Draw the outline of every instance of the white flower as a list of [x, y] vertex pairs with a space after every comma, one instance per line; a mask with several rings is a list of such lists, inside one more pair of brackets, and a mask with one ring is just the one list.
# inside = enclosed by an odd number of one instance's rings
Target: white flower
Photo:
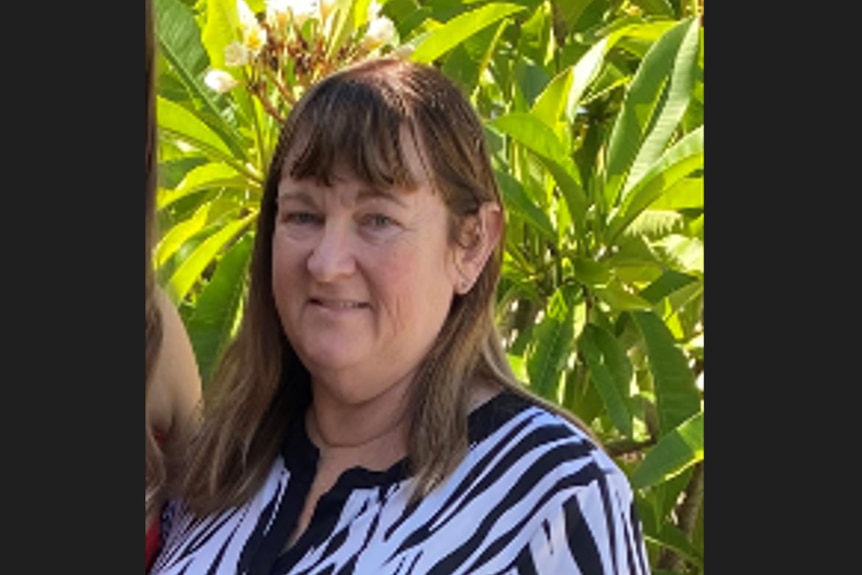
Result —
[[[323, 13], [324, 7], [319, 0], [266, 0], [266, 14], [267, 22], [279, 30], [284, 30], [292, 20], [297, 27], [302, 26], [307, 19], [312, 18], [316, 18]], [[326, 3], [326, 8], [330, 8], [334, 0], [325, 1]]]
[[248, 50], [254, 55], [259, 54], [262, 49], [266, 44], [267, 40], [267, 35], [266, 30], [259, 26], [255, 26], [254, 28], [248, 28], [245, 32], [243, 38], [243, 43]]
[[279, 32], [284, 31], [290, 23], [291, 17], [291, 12], [290, 8], [291, 0], [266, 0], [265, 15], [267, 21], [271, 27]]
[[291, 10], [296, 24], [297, 26], [301, 27], [307, 19], [316, 18], [320, 13], [320, 9], [318, 0], [294, 0]]
[[237, 0], [237, 8], [243, 44], [250, 50], [253, 55], [257, 55], [266, 43], [267, 38], [266, 31], [262, 28], [244, 0]]
[[247, 65], [250, 62], [252, 54], [250, 50], [244, 44], [234, 41], [225, 47], [224, 54], [224, 59], [225, 65], [234, 67]]
[[392, 57], [397, 58], [403, 60], [409, 60], [415, 50], [415, 46], [408, 44], [402, 44], [393, 50], [389, 55]]
[[259, 25], [255, 16], [244, 0], [237, 0], [236, 3], [237, 11], [240, 25], [243, 30], [248, 27], [253, 27]]
[[212, 69], [205, 74], [204, 83], [211, 89], [220, 94], [225, 93], [240, 84], [232, 75], [225, 71], [217, 69]]
[[377, 18], [382, 7], [376, 0], [372, 0], [368, 6], [366, 16], [369, 21]]
[[387, 17], [384, 16], [373, 19], [370, 23], [366, 33], [362, 40], [362, 45], [366, 50], [371, 51], [381, 46], [389, 43], [394, 38], [395, 32], [395, 28], [394, 23]]

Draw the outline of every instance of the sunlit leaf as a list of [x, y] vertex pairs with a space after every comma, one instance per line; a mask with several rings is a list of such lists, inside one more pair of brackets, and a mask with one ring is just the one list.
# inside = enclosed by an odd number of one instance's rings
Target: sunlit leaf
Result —
[[170, 259], [185, 242], [202, 230], [205, 226], [209, 219], [209, 213], [212, 206], [209, 202], [196, 209], [193, 215], [189, 218], [172, 226], [163, 236], [156, 247], [154, 254], [154, 263], [157, 268], [162, 267], [168, 259]]
[[674, 210], [698, 208], [703, 209], [704, 205], [704, 177], [687, 177], [679, 180], [674, 184], [666, 189], [662, 195], [650, 204], [650, 209], [661, 210]]
[[247, 234], [240, 238], [221, 258], [210, 281], [198, 296], [196, 306], [187, 325], [194, 345], [195, 353], [204, 384], [209, 382], [218, 357], [231, 335], [231, 330], [239, 312], [245, 282], [237, 280], [246, 274], [253, 241], [252, 234]]
[[534, 346], [527, 360], [527, 369], [530, 387], [540, 395], [554, 402], [558, 401], [558, 386], [562, 369], [566, 360], [573, 351], [574, 325], [574, 306], [569, 303], [562, 290], [558, 289], [550, 299], [545, 311], [545, 315], [534, 331]]
[[551, 127], [561, 120], [569, 124], [574, 122], [582, 97], [590, 84], [596, 80], [605, 62], [605, 55], [622, 38], [638, 29], [640, 25], [630, 25], [614, 31], [594, 44], [576, 63], [556, 75], [537, 99], [530, 112]]
[[637, 295], [626, 290], [618, 283], [615, 282], [603, 287], [597, 286], [593, 288], [594, 293], [614, 311], [619, 312], [637, 310], [648, 310], [653, 307], [648, 301]]
[[238, 40], [239, 20], [237, 2], [245, 2], [245, 0], [207, 0], [206, 19], [202, 32], [201, 38], [208, 55], [212, 67], [218, 69], [225, 69], [225, 58], [224, 53], [225, 47], [233, 41]]
[[174, 190], [160, 190], [157, 207], [161, 209], [182, 198], [205, 189], [224, 187], [230, 187], [238, 189], [249, 189], [250, 183], [233, 168], [223, 163], [209, 163], [196, 167], [189, 171]]
[[260, 181], [262, 177], [234, 156], [224, 140], [196, 115], [182, 106], [161, 97], [156, 97], [158, 126], [163, 135], [179, 139], [204, 153], [212, 160], [225, 162], [253, 181]]
[[185, 108], [175, 103], [157, 96], [157, 115], [159, 128], [171, 132], [178, 137], [205, 150], [211, 150], [229, 156], [231, 151], [220, 137], [207, 125], [194, 114]]
[[[170, 64], [180, 83], [202, 107], [200, 112], [202, 120], [215, 130], [237, 157], [245, 157], [245, 150], [241, 137], [231, 122], [234, 121], [233, 113], [227, 105], [219, 102], [219, 98], [203, 84], [203, 78], [210, 65], [210, 60], [200, 39], [200, 31], [190, 8], [179, 0], [155, 0], [156, 34], [159, 44], [159, 51]], [[165, 96], [166, 81], [161, 81], [159, 88], [160, 95]]]
[[610, 137], [607, 155], [607, 171], [604, 192], [608, 205], [615, 205], [624, 181], [624, 191], [635, 185], [647, 169], [654, 164], [666, 147], [669, 140], [682, 119], [691, 97], [699, 40], [698, 22], [696, 18], [689, 18], [678, 23], [654, 43], [639, 67], [626, 94], [622, 109], [617, 117]]
[[673, 269], [669, 269], [664, 272], [661, 277], [639, 292], [640, 296], [653, 304], [658, 303], [661, 299], [682, 288], [698, 281], [697, 277], [689, 274], [683, 273]]
[[583, 233], [587, 201], [582, 187], [578, 168], [556, 136], [551, 128], [532, 114], [515, 112], [501, 116], [487, 123], [494, 129], [504, 133], [535, 154], [537, 158], [550, 173], [561, 190], [578, 234]]
[[429, 63], [441, 56], [469, 37], [481, 30], [510, 15], [525, 9], [525, 7], [513, 4], [503, 3], [491, 3], [474, 10], [458, 15], [430, 33], [417, 46], [411, 57], [414, 62]]
[[689, 367], [685, 356], [674, 340], [672, 335], [660, 318], [650, 311], [632, 311], [631, 316], [637, 325], [646, 345], [649, 369], [652, 375], [658, 414], [659, 431], [662, 436], [674, 430], [677, 426], [700, 410], [700, 395], [695, 385], [693, 372]]
[[655, 243], [682, 271], [704, 272], [704, 249], [701, 239], [684, 236], [679, 234], [673, 234]]
[[667, 480], [692, 465], [704, 459], [704, 412], [699, 412], [660, 439], [658, 443], [649, 450], [644, 459], [634, 472], [631, 478], [632, 483], [635, 488], [646, 488]]
[[662, 16], [671, 18], [675, 18], [674, 9], [668, 0], [631, 0], [631, 3], [643, 9], [646, 14], [658, 16]]
[[574, 278], [580, 283], [590, 286], [603, 286], [607, 284], [611, 276], [607, 263], [584, 257], [573, 257]]
[[612, 218], [607, 231], [609, 243], [614, 243], [619, 235], [637, 216], [677, 182], [703, 166], [704, 158], [704, 129], [703, 126], [688, 134], [669, 149], [641, 178], [636, 185], [629, 190], [623, 199], [618, 211]]
[[625, 436], [630, 437], [632, 433], [632, 416], [628, 398], [630, 384], [633, 372], [630, 362], [612, 334], [603, 328], [588, 323], [584, 328], [578, 341], [578, 347], [590, 371], [590, 377], [604, 402], [611, 420], [616, 428]]
[[556, 233], [546, 213], [530, 199], [520, 182], [506, 172], [496, 170], [495, 174], [500, 185], [506, 206], [509, 211], [517, 214], [527, 221], [540, 233], [552, 241], [556, 241]]
[[245, 228], [256, 218], [257, 213], [255, 212], [240, 219], [232, 221], [226, 224], [218, 231], [214, 233], [199, 245], [183, 262], [174, 272], [168, 283], [168, 288], [178, 301], [184, 298], [188, 292], [200, 278], [203, 271], [222, 250]]

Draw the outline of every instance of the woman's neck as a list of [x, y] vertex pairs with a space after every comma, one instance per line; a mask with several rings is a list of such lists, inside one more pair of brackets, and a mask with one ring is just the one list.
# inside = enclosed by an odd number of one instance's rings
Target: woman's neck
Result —
[[346, 465], [360, 465], [367, 468], [382, 470], [407, 455], [406, 399], [403, 394], [394, 394], [390, 397], [379, 397], [361, 404], [347, 405], [333, 401], [318, 392], [306, 414], [306, 429], [310, 439], [319, 450], [322, 458], [343, 460]]

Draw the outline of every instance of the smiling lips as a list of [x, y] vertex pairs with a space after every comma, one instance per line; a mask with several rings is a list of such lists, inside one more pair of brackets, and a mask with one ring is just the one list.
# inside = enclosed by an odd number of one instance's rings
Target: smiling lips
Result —
[[310, 304], [321, 307], [325, 309], [336, 311], [346, 311], [350, 310], [367, 308], [370, 306], [366, 303], [356, 301], [314, 298], [310, 298]]

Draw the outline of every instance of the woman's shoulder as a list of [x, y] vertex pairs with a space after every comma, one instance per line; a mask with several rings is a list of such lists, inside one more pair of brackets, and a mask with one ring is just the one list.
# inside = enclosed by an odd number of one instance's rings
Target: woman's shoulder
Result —
[[481, 407], [471, 422], [471, 444], [489, 453], [509, 459], [509, 464], [539, 469], [541, 473], [592, 475], [603, 478], [612, 477], [627, 489], [627, 481], [617, 465], [594, 438], [571, 419], [525, 394], [505, 391]]

